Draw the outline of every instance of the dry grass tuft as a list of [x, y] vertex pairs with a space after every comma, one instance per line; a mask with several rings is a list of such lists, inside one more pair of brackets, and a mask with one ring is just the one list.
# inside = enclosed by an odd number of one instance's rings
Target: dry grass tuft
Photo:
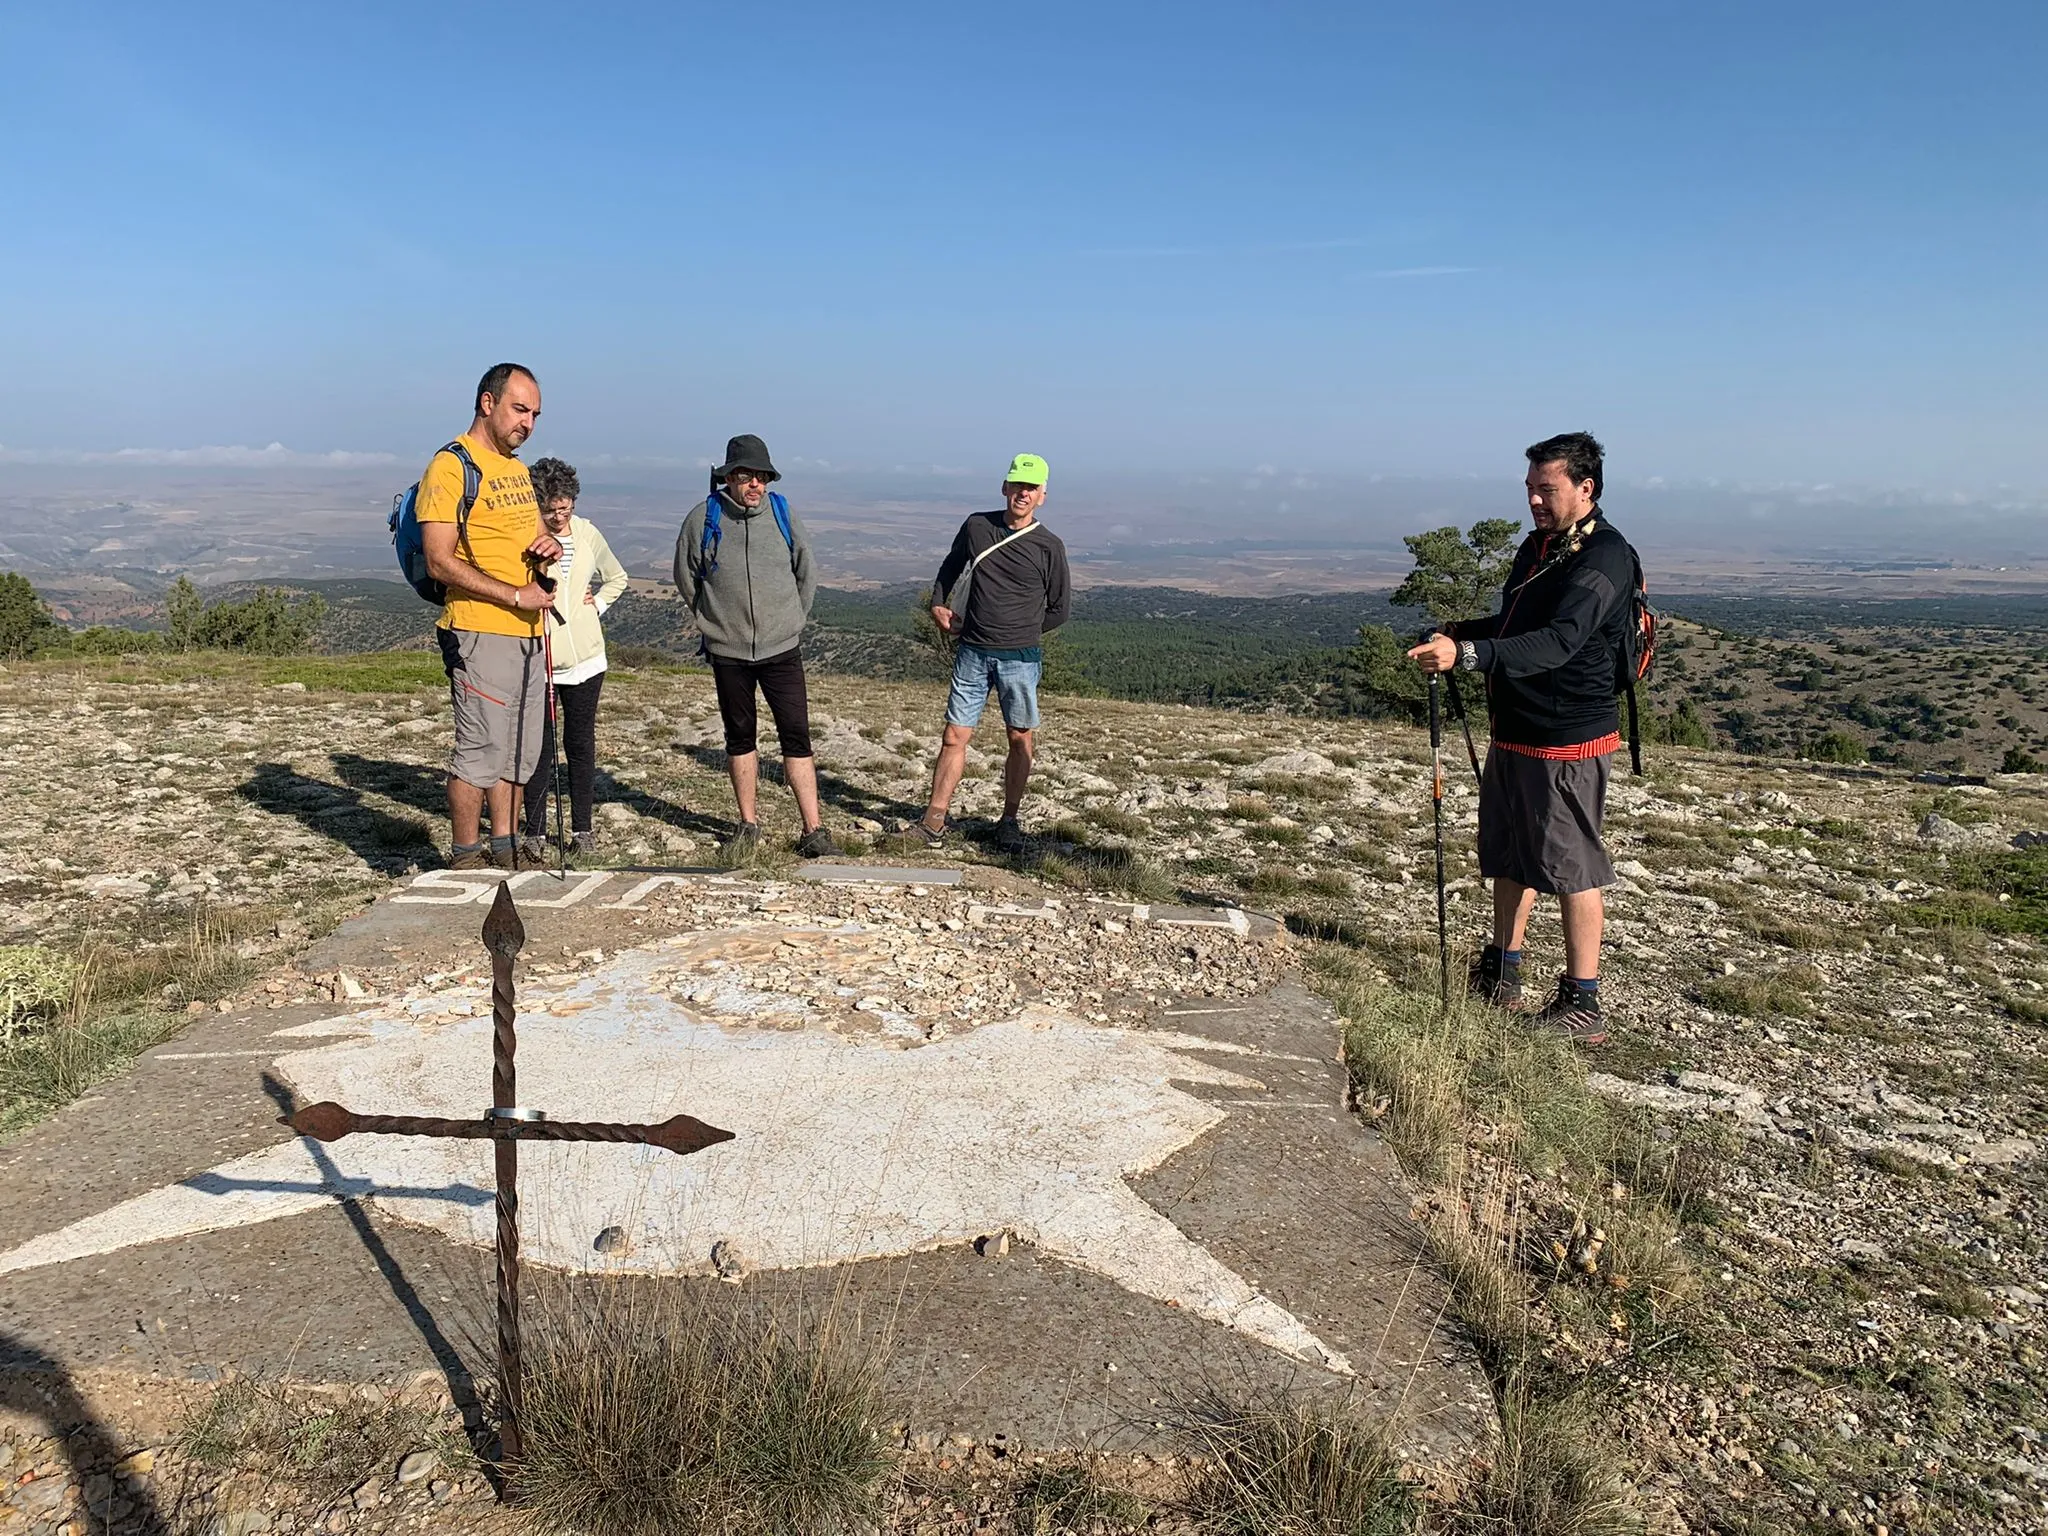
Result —
[[1796, 964], [1769, 971], [1741, 971], [1731, 975], [1711, 977], [1699, 986], [1700, 999], [1710, 1008], [1747, 1017], [1774, 1015], [1801, 1015], [1811, 1010], [1814, 992], [1825, 983], [1819, 971], [1810, 965]]
[[1071, 1532], [1122, 1531], [1144, 1527], [1153, 1513], [1143, 1499], [1103, 1478], [1094, 1463], [1080, 1459], [1035, 1468], [1007, 1488], [1010, 1523], [1019, 1536], [1055, 1536]]
[[1523, 1386], [1505, 1395], [1501, 1404], [1503, 1437], [1501, 1448], [1480, 1483], [1467, 1493], [1465, 1523], [1469, 1529], [1560, 1536], [1637, 1536], [1645, 1527], [1628, 1489], [1618, 1474], [1616, 1447], [1594, 1421], [1594, 1414], [1575, 1396], [1545, 1398]]
[[1246, 1408], [1211, 1400], [1184, 1411], [1179, 1429], [1199, 1463], [1189, 1488], [1189, 1504], [1201, 1520], [1201, 1530], [1220, 1536], [1396, 1536], [1418, 1529], [1421, 1505], [1399, 1475], [1400, 1463], [1381, 1429], [1314, 1403], [1293, 1402]]
[[525, 1458], [518, 1472], [518, 1493], [540, 1526], [637, 1536], [747, 1536], [769, 1530], [799, 1536], [872, 1528], [892, 1461], [880, 1438], [879, 1358], [828, 1315], [813, 1321], [767, 1317], [692, 1285], [600, 1283], [592, 1288], [547, 1291], [529, 1330], [524, 1414]]
[[158, 939], [87, 942], [75, 956], [62, 956], [65, 997], [22, 1021], [28, 1026], [0, 1043], [0, 1135], [17, 1130], [72, 1101], [95, 1084], [121, 1070], [139, 1054], [177, 1033], [188, 1020], [177, 1010], [192, 1002], [208, 1002], [230, 991], [250, 974], [252, 965], [238, 954], [240, 940], [255, 928], [268, 928], [272, 915], [245, 908], [228, 913], [196, 909], [183, 926]]

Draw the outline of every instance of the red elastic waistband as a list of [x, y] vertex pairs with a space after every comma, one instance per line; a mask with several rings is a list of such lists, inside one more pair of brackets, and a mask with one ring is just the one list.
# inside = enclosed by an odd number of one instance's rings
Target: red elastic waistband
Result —
[[1623, 743], [1619, 732], [1613, 732], [1601, 738], [1581, 744], [1560, 746], [1531, 746], [1496, 740], [1491, 745], [1501, 750], [1549, 761], [1580, 761], [1608, 755], [1618, 751]]

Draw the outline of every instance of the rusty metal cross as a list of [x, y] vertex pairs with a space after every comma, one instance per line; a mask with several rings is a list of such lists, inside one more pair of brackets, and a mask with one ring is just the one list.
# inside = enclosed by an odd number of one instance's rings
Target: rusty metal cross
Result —
[[506, 884], [500, 884], [481, 934], [492, 964], [493, 1054], [491, 1107], [478, 1119], [359, 1114], [331, 1101], [312, 1104], [279, 1119], [298, 1133], [327, 1143], [357, 1132], [493, 1140], [496, 1180], [497, 1358], [501, 1406], [500, 1457], [508, 1465], [521, 1458], [522, 1379], [519, 1313], [519, 1253], [517, 1147], [519, 1141], [588, 1141], [648, 1144], [683, 1156], [732, 1139], [734, 1134], [680, 1113], [657, 1125], [550, 1121], [543, 1112], [518, 1106], [516, 1092], [516, 1019], [513, 965], [526, 940], [525, 930]]

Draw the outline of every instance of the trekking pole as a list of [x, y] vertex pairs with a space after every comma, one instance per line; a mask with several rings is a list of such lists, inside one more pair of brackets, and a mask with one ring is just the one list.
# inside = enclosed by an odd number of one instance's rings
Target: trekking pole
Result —
[[1483, 783], [1483, 775], [1462, 693], [1455, 672], [1443, 673], [1448, 684], [1451, 707], [1461, 724], [1471, 766], [1475, 776], [1475, 783]]
[[564, 752], [563, 729], [558, 706], [558, 695], [552, 675], [551, 633], [547, 628], [547, 619], [543, 617], [544, 664], [547, 671], [547, 717], [553, 748], [551, 756], [551, 791], [554, 805], [558, 855], [558, 881], [566, 885], [566, 845], [563, 834], [562, 778], [561, 768]]
[[1434, 823], [1437, 915], [1440, 968], [1440, 986], [1443, 1005], [1448, 1009], [1450, 996], [1450, 960], [1449, 956], [1443, 827], [1443, 806], [1445, 779], [1442, 759], [1441, 704], [1440, 674], [1431, 673], [1428, 682], [1428, 716], [1433, 768], [1432, 787]]

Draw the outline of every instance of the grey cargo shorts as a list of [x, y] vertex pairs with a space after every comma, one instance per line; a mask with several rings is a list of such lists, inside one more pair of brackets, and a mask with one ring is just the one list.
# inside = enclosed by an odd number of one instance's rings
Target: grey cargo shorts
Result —
[[549, 684], [541, 639], [444, 628], [436, 631], [450, 683], [455, 732], [448, 770], [452, 777], [484, 790], [501, 781], [523, 784], [531, 780], [539, 762]]
[[1570, 761], [1544, 759], [1495, 747], [1489, 750], [1480, 790], [1478, 844], [1480, 871], [1485, 878], [1505, 879], [1545, 894], [1566, 895], [1611, 885], [1615, 875], [1601, 836], [1612, 754]]

